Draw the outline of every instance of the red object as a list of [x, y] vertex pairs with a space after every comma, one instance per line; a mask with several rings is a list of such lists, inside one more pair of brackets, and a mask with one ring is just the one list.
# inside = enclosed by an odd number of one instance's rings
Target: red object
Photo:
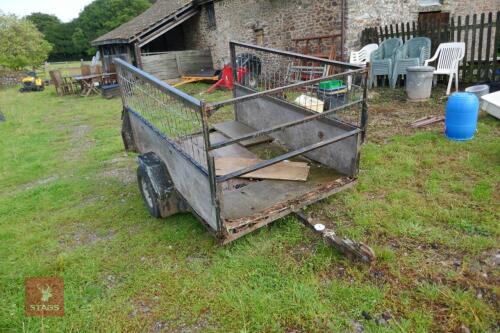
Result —
[[[234, 90], [233, 68], [228, 65], [224, 65], [221, 74], [221, 79], [209, 88], [206, 92], [211, 93], [221, 86], [226, 88], [229, 90]], [[244, 75], [248, 72], [248, 69], [244, 67], [237, 67], [237, 80], [240, 84], [243, 80]]]

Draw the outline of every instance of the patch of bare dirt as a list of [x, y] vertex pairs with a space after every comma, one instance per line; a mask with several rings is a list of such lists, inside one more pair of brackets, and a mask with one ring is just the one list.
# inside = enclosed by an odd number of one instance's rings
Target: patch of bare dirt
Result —
[[153, 325], [149, 331], [155, 333], [163, 332], [176, 333], [199, 333], [206, 332], [210, 326], [207, 314], [204, 314], [199, 317], [195, 323], [191, 323], [187, 324], [179, 320], [171, 321], [156, 321]]
[[103, 171], [98, 175], [102, 178], [113, 178], [118, 180], [125, 185], [128, 185], [136, 181], [136, 165], [134, 159], [126, 154], [121, 155], [123, 156], [119, 156], [104, 162]]
[[80, 246], [92, 245], [102, 241], [106, 241], [112, 239], [115, 234], [115, 230], [109, 230], [105, 233], [98, 233], [82, 223], [78, 223], [75, 227], [76, 231], [70, 232], [64, 232], [63, 237], [58, 242], [66, 248], [74, 248]]
[[64, 132], [68, 131], [70, 132], [70, 136], [69, 140], [71, 147], [65, 156], [68, 159], [72, 160], [76, 160], [80, 158], [83, 153], [91, 149], [95, 145], [95, 141], [88, 136], [92, 129], [92, 127], [88, 125], [81, 125], [77, 126], [59, 126], [57, 129]]
[[367, 137], [369, 141], [378, 142], [383, 142], [392, 136], [397, 135], [409, 135], [419, 131], [443, 131], [443, 122], [435, 124], [423, 128], [415, 129], [410, 127], [410, 123], [427, 116], [440, 116], [444, 114], [445, 104], [446, 100], [440, 97], [440, 91], [436, 92], [434, 99], [424, 102], [411, 102], [407, 101], [403, 91], [399, 90], [380, 90], [372, 90], [369, 95], [369, 113], [368, 132]]
[[49, 184], [58, 180], [60, 176], [55, 175], [49, 177], [40, 179], [18, 186], [18, 192], [23, 192], [21, 191], [32, 189], [37, 187], [43, 185]]
[[125, 185], [128, 185], [135, 182], [136, 180], [136, 174], [134, 169], [130, 167], [122, 167], [124, 168], [120, 168], [108, 170], [103, 171], [100, 175], [101, 177], [108, 178], [112, 178], [117, 179]]
[[36, 188], [45, 185], [50, 184], [60, 179], [61, 178], [57, 175], [53, 175], [48, 177], [39, 179], [23, 184], [17, 185], [13, 190], [4, 192], [0, 190], [0, 194], [11, 195], [16, 195], [24, 191]]

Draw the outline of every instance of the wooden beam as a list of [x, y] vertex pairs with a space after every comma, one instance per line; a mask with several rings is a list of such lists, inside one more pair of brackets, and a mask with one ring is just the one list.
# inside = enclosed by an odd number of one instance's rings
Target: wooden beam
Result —
[[198, 10], [194, 10], [192, 11], [187, 13], [177, 20], [175, 17], [171, 24], [167, 24], [152, 34], [148, 36], [144, 40], [140, 39], [138, 42], [140, 47], [142, 47], [148, 44], [154, 40], [165, 34], [167, 32], [194, 16], [200, 11]]
[[370, 264], [376, 261], [376, 256], [374, 252], [370, 247], [363, 243], [354, 241], [337, 236], [333, 229], [328, 229], [323, 225], [319, 223], [315, 223], [302, 209], [294, 213], [299, 220], [299, 221], [323, 237], [327, 242], [349, 258], [351, 260], [355, 260]]
[[[153, 30], [160, 26], [164, 23], [170, 19], [170, 14], [162, 19], [152, 24], [138, 33], [133, 36], [129, 39], [129, 42], [132, 42], [136, 40], [139, 40], [149, 33]], [[176, 15], [180, 13], [185, 13], [183, 12], [188, 11], [194, 8], [192, 3], [183, 7], [176, 11]]]
[[136, 61], [136, 64], [138, 68], [142, 69], [142, 60], [141, 49], [138, 43], [134, 43], [134, 49]]

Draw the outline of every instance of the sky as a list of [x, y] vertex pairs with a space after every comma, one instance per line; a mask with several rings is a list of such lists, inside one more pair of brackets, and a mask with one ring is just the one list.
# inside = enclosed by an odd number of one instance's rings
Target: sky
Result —
[[56, 15], [62, 22], [68, 22], [77, 17], [80, 11], [87, 5], [94, 0], [0, 0], [0, 11], [6, 13], [15, 14], [20, 17], [28, 15], [34, 12], [39, 12]]

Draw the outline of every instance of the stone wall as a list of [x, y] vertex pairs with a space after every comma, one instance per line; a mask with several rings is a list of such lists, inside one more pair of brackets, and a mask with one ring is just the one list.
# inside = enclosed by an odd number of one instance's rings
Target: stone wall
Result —
[[420, 6], [420, 0], [347, 0], [346, 42], [346, 49], [356, 49], [360, 47], [361, 32], [367, 27], [376, 27], [396, 23], [417, 21], [420, 12], [435, 11], [449, 12], [451, 16], [463, 16], [491, 12], [495, 12], [500, 10], [500, 0], [443, 0], [441, 5], [433, 6]]
[[21, 80], [25, 75], [25, 73], [21, 72], [13, 71], [2, 69], [0, 67], [0, 87], [14, 86], [20, 84]]
[[[229, 51], [228, 44], [230, 40], [254, 43], [260, 42], [257, 36], [260, 30], [263, 34], [262, 45], [282, 49], [291, 49], [293, 44], [291, 39], [310, 36], [340, 33], [341, 29], [341, 0], [216, 0], [214, 4], [216, 23], [216, 28], [210, 29], [208, 25], [207, 5], [203, 6], [201, 13], [184, 25], [184, 35], [187, 49], [211, 49], [215, 65], [219, 68], [225, 63], [229, 62]], [[373, 27], [395, 23], [417, 21], [419, 12], [428, 11], [440, 11], [449, 12], [453, 16], [460, 16], [500, 10], [500, 0], [442, 0], [441, 5], [435, 6], [420, 6], [420, 0], [346, 0], [346, 39], [345, 52], [359, 48], [361, 43], [361, 32], [368, 27]]]
[[213, 30], [208, 27], [208, 18], [206, 5], [204, 6], [201, 13], [192, 20], [184, 27], [186, 44], [187, 49], [211, 48], [215, 65], [220, 67], [225, 63], [229, 62], [229, 41], [232, 40], [253, 43], [258, 43], [258, 34], [263, 33], [262, 45], [282, 49], [291, 49], [293, 44], [291, 39], [319, 35], [340, 33], [341, 11], [340, 5], [342, 1], [322, 0], [225, 0], [214, 2], [216, 26]]

